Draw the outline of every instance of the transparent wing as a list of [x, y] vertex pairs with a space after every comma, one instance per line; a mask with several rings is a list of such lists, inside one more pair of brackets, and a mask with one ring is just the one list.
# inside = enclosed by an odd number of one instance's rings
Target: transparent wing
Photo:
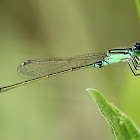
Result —
[[100, 61], [104, 60], [104, 58], [106, 54], [104, 53], [91, 53], [93, 54], [89, 54], [72, 57], [66, 58], [56, 58], [44, 59], [46, 58], [40, 59], [28, 60], [19, 65], [19, 67], [17, 69], [17, 73], [21, 76], [38, 77], [39, 77], [51, 74], [56, 74], [60, 72], [68, 70], [72, 68], [78, 68], [86, 66], [94, 63]]

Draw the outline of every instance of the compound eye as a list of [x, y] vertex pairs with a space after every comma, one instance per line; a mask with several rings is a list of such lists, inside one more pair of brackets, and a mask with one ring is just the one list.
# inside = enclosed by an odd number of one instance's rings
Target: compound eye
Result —
[[133, 46], [138, 47], [140, 47], [140, 43], [134, 43]]
[[139, 56], [140, 54], [140, 43], [134, 43], [133, 46], [133, 52], [135, 56]]
[[140, 43], [134, 43], [133, 45], [133, 49], [137, 51], [139, 51], [140, 49]]

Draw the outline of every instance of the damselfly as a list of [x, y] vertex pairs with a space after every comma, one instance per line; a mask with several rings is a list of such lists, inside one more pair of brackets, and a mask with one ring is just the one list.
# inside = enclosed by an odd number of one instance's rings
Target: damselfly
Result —
[[115, 49], [111, 49], [106, 52], [100, 53], [93, 53], [85, 55], [76, 56], [74, 57], [62, 58], [38, 59], [28, 60], [20, 64], [18, 68], [17, 69], [17, 73], [20, 75], [24, 75], [29, 76], [34, 78], [29, 80], [28, 80], [15, 84], [9, 86], [1, 87], [0, 89], [0, 93], [32, 82], [46, 78], [47, 78], [61, 74], [85, 68], [90, 68], [92, 67], [101, 68], [110, 64], [120, 62], [120, 61], [124, 62], [128, 62], [129, 66], [131, 70], [135, 76], [140, 76], [140, 73], [136, 73], [136, 71], [140, 70], [140, 65], [138, 56], [140, 56], [140, 43], [135, 43], [132, 48]]

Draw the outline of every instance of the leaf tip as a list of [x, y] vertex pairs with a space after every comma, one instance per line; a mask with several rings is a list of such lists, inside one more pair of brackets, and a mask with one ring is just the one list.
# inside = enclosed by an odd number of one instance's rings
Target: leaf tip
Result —
[[91, 89], [91, 88], [87, 88], [86, 91], [92, 90]]
[[88, 93], [95, 92], [100, 92], [96, 90], [97, 89], [87, 88], [86, 91], [90, 92]]

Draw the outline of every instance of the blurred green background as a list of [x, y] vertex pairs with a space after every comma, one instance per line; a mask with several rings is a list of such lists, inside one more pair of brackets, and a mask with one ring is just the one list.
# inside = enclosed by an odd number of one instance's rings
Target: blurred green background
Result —
[[[111, 48], [130, 47], [136, 42], [140, 42], [139, 34], [140, 28], [137, 15], [136, 7], [134, 1], [130, 0], [125, 1], [119, 0], [115, 1], [109, 0], [104, 1], [92, 0], [40, 0], [36, 1], [30, 0], [4, 0], [0, 2], [0, 86], [4, 86], [27, 80], [26, 78], [18, 77], [16, 73], [16, 69], [20, 63], [28, 59], [58, 57], [66, 57], [96, 52], [103, 52]], [[92, 68], [73, 72], [43, 80], [11, 90], [0, 95], [0, 139], [3, 140], [61, 140], [113, 140], [114, 138], [111, 128], [100, 114], [90, 95], [86, 92], [86, 88], [93, 88], [103, 93], [107, 100], [114, 104], [131, 118], [140, 129], [140, 113], [139, 109], [140, 103], [140, 92], [139, 87], [140, 77], [135, 77], [130, 70], [127, 63], [119, 63], [110, 65], [101, 69]]]

